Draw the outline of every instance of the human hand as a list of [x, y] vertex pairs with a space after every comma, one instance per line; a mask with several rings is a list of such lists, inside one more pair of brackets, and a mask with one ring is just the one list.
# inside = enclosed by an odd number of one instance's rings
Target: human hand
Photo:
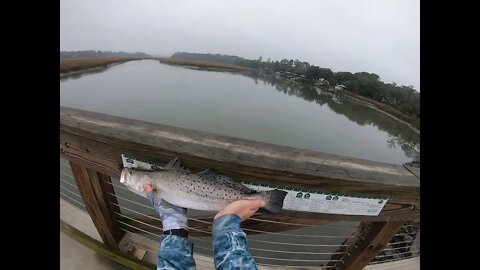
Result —
[[146, 193], [154, 191], [153, 190], [153, 188], [151, 184], [150, 183], [146, 183], [142, 185], [144, 190]]
[[172, 229], [188, 229], [187, 223], [188, 219], [186, 215], [187, 209], [173, 205], [164, 200], [157, 201], [156, 197], [153, 193], [154, 190], [152, 185], [148, 183], [141, 185], [146, 193], [147, 197], [151, 202], [154, 208], [159, 215], [162, 222], [163, 228], [164, 231]]
[[215, 215], [214, 220], [224, 215], [231, 214], [235, 214], [239, 216], [242, 222], [243, 221], [252, 216], [261, 207], [265, 206], [265, 202], [262, 200], [239, 200], [231, 203], [226, 207]]

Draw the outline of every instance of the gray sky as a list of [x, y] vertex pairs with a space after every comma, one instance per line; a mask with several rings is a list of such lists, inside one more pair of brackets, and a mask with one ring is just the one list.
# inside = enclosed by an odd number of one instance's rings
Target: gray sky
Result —
[[347, 71], [354, 72], [363, 71], [377, 73], [384, 82], [395, 82], [400, 85], [413, 85], [418, 91], [420, 87], [420, 7], [419, 0], [308, 0], [286, 1], [279, 0], [245, 1], [184, 0], [172, 1], [148, 0], [61, 0], [60, 19], [60, 50], [79, 50], [140, 51], [151, 54], [168, 56], [177, 51], [231, 54], [247, 58], [257, 58], [261, 56], [265, 59], [280, 60], [284, 58], [301, 60], [337, 71]]

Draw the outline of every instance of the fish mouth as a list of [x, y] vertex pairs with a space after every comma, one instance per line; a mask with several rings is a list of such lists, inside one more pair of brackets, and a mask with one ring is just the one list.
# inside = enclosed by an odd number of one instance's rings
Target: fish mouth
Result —
[[128, 169], [126, 168], [124, 168], [121, 173], [120, 180], [121, 183], [125, 183], [127, 179], [128, 171]]

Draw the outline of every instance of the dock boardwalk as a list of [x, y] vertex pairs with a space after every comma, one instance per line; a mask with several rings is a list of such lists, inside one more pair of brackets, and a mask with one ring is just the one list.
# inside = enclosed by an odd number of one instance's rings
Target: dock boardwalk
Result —
[[[120, 117], [64, 107], [60, 107], [60, 156], [78, 167], [94, 172], [103, 177], [119, 178], [122, 167], [122, 154], [140, 158], [157, 163], [164, 163], [177, 156], [193, 171], [213, 168], [237, 179], [245, 179], [254, 184], [263, 184], [280, 188], [297, 189], [357, 196], [389, 198], [378, 216], [328, 214], [285, 210], [280, 214], [259, 214], [261, 219], [284, 225], [299, 224], [312, 225], [338, 221], [361, 221], [359, 228], [365, 225], [382, 228], [387, 221], [391, 224], [401, 224], [405, 222], [418, 222], [420, 215], [420, 192], [419, 169], [414, 174], [403, 166], [322, 153], [301, 149], [247, 140]], [[375, 252], [355, 252], [359, 259], [349, 258], [350, 262], [360, 261], [368, 263], [396, 231], [398, 226], [387, 226], [385, 230], [376, 230], [383, 235], [381, 241], [375, 242]], [[83, 200], [88, 201], [91, 209], [100, 209], [107, 214], [112, 212], [111, 206], [105, 204], [112, 201], [115, 197], [85, 192], [89, 189], [80, 189]], [[104, 235], [113, 235], [108, 244], [112, 245], [112, 239], [118, 239], [117, 227], [119, 223], [104, 223], [99, 216], [95, 219], [106, 224], [96, 228]], [[370, 246], [369, 241], [377, 241], [376, 231], [372, 231], [367, 242], [362, 242], [362, 246]], [[292, 226], [272, 226], [272, 231], [288, 230]], [[257, 223], [250, 223], [249, 229], [265, 230]], [[86, 178], [75, 181], [93, 181]], [[81, 182], [79, 186], [89, 184]], [[113, 189], [108, 192], [114, 195]], [[195, 218], [208, 218], [199, 216]], [[96, 215], [100, 213], [89, 213]]]

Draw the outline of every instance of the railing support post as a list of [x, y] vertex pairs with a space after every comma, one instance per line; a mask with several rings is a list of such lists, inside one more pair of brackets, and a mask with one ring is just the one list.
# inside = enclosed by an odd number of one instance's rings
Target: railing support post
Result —
[[335, 265], [336, 269], [347, 270], [361, 270], [371, 261], [375, 258], [375, 257], [395, 235], [400, 229], [404, 223], [404, 221], [372, 221], [370, 222], [362, 222], [353, 236], [345, 242], [346, 247], [342, 249], [343, 254], [332, 257], [332, 260], [339, 260]]
[[122, 239], [122, 234], [115, 221], [114, 211], [120, 212], [117, 206], [111, 204], [111, 202], [117, 203], [115, 197], [107, 193], [113, 193], [113, 187], [108, 184], [110, 177], [97, 172], [72, 162], [69, 162], [79, 191], [95, 226], [99, 233], [105, 245], [115, 248], [118, 248], [117, 244]]

